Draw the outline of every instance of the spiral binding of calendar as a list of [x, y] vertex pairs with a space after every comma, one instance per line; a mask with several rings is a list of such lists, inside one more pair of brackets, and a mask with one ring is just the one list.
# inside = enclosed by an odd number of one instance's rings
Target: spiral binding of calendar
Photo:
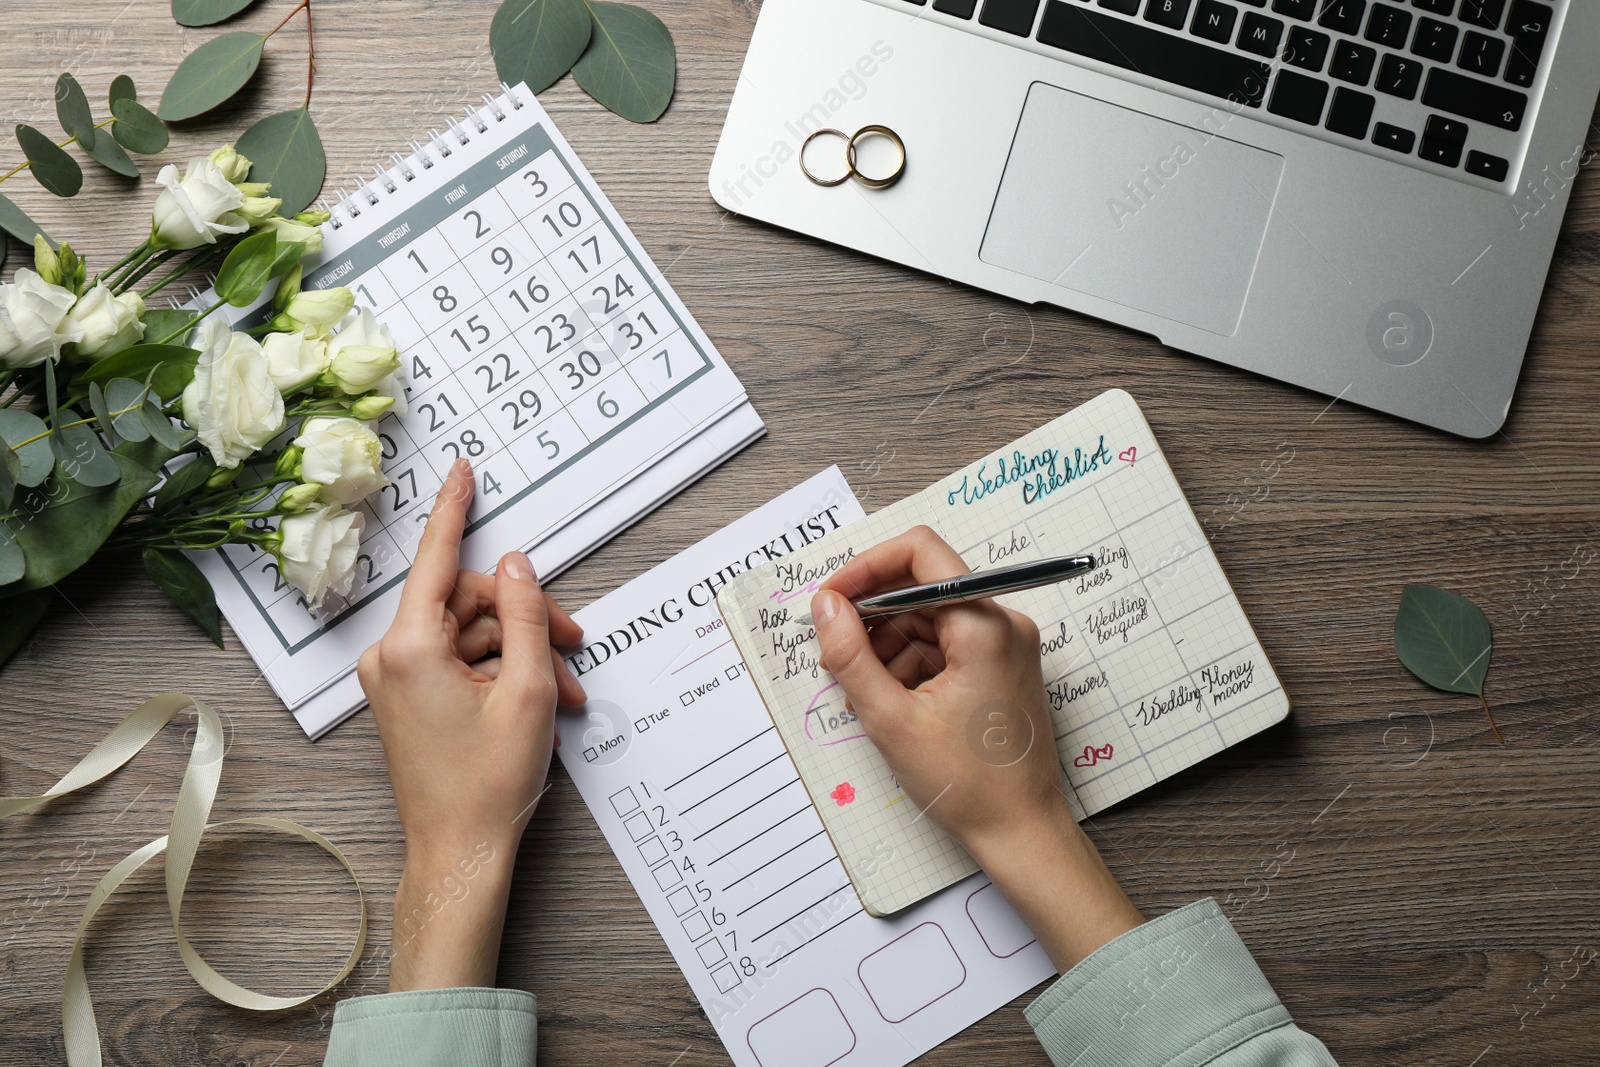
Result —
[[392, 155], [393, 166], [387, 170], [375, 166], [373, 177], [353, 180], [337, 193], [337, 203], [330, 205], [326, 199], [319, 201], [318, 206], [330, 212], [329, 226], [336, 230], [360, 216], [365, 207], [379, 206], [384, 197], [398, 191], [402, 185], [416, 180], [419, 172], [431, 169], [453, 155], [452, 144], [459, 146], [469, 145], [475, 136], [490, 131], [491, 125], [506, 121], [508, 111], [519, 111], [524, 105], [510, 85], [501, 82], [501, 95], [485, 94], [483, 106], [468, 108], [462, 120], [447, 119], [444, 135], [435, 130], [428, 132], [426, 143], [410, 142], [411, 152], [408, 156]]

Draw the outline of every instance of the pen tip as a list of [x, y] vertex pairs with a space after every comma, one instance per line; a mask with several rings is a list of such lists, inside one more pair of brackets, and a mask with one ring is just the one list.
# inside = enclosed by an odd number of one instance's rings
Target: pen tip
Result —
[[795, 619], [799, 625], [806, 626], [814, 626], [814, 621], [813, 617], [809, 612]]

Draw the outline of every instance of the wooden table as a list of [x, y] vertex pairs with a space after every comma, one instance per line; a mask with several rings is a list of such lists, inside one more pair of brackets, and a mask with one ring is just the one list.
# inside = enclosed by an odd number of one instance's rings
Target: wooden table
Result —
[[[871, 510], [1114, 385], [1132, 392], [1152, 424], [1296, 704], [1291, 720], [1093, 820], [1092, 834], [1137, 904], [1154, 915], [1206, 894], [1220, 898], [1288, 1007], [1345, 1064], [1557, 1064], [1600, 1061], [1600, 923], [1596, 918], [1600, 644], [1600, 177], [1580, 175], [1511, 419], [1492, 441], [1463, 441], [1177, 353], [1123, 330], [1049, 308], [1031, 308], [725, 215], [706, 193], [705, 175], [757, 10], [752, 2], [651, 0], [679, 46], [677, 97], [661, 123], [637, 127], [602, 110], [566, 79], [542, 101], [743, 380], [770, 433], [555, 583], [558, 597], [575, 609], [832, 462], [840, 464]], [[215, 818], [276, 812], [318, 828], [344, 848], [363, 877], [374, 924], [365, 962], [343, 987], [300, 1009], [261, 1017], [215, 1003], [185, 976], [173, 946], [156, 869], [140, 873], [95, 924], [88, 968], [111, 1063], [320, 1064], [336, 1000], [386, 988], [381, 960], [403, 851], [373, 720], [365, 713], [308, 744], [235, 640], [218, 652], [124, 559], [106, 559], [66, 583], [45, 624], [0, 676], [0, 793], [42, 792], [140, 698], [174, 687], [203, 697], [225, 712], [231, 744]], [[541, 1064], [716, 1064], [728, 1058], [571, 784], [558, 766], [521, 852], [500, 980], [541, 996]], [[112, 780], [0, 827], [0, 1065], [60, 1062], [59, 992], [75, 923], [92, 884], [117, 858], [164, 831], [193, 723], [175, 723]], [[359, 174], [494, 87], [485, 0], [386, 0], [381, 4], [318, 3], [316, 110], [334, 176]], [[232, 978], [279, 995], [316, 988], [349, 950], [355, 903], [338, 868], [303, 845], [226, 832], [206, 847], [185, 908], [190, 937]], [[178, 58], [216, 32], [178, 29], [162, 0], [8, 0], [0, 50], [0, 112], [54, 131], [52, 84], [70, 68], [98, 103], [113, 75], [128, 71], [152, 101]], [[1429, 581], [1472, 597], [1489, 613], [1497, 641], [1487, 689], [1507, 741], [1497, 745], [1475, 700], [1428, 691], [1393, 656], [1390, 629], [1403, 585]], [[19, 178], [3, 188], [98, 262], [141, 238], [153, 189], [153, 164], [136, 196], [100, 171], [70, 206]], [[299, 23], [272, 41], [252, 106], [184, 127], [160, 162], [178, 161], [231, 138], [261, 114], [298, 104], [305, 74]], [[1024, 997], [928, 1055], [925, 1064], [1045, 1063], [1020, 1014]], [[240, 21], [244, 28], [269, 28], [292, 6], [271, 0]]]

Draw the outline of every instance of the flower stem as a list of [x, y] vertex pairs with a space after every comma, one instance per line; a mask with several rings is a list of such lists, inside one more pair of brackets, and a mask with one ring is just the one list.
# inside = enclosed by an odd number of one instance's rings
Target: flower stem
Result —
[[97, 273], [94, 280], [97, 284], [104, 279], [113, 277], [136, 259], [148, 251], [151, 242], [147, 239], [115, 264], [104, 271]]
[[165, 344], [180, 336], [185, 336], [203, 320], [224, 306], [226, 301], [219, 301], [181, 327], [154, 344]]
[[217, 248], [206, 253], [196, 256], [167, 274], [144, 292], [146, 298], [182, 277], [201, 267], [205, 266], [219, 257]]
[[181, 253], [169, 250], [155, 253], [142, 262], [118, 282], [115, 291], [120, 294], [130, 289], [143, 278]]
[[310, 0], [303, 0], [306, 16], [307, 47], [308, 53], [308, 67], [306, 91], [303, 107], [308, 109], [311, 98], [316, 64], [311, 5]]
[[280, 30], [297, 14], [303, 9], [309, 8], [309, 0], [300, 0], [296, 7], [291, 10], [283, 19], [280, 23], [263, 36], [269, 38], [274, 35]]
[[1479, 698], [1490, 724], [1491, 728], [1499, 742], [1504, 746], [1504, 739], [1500, 732], [1488, 705], [1485, 697], [1481, 690], [1476, 694]]

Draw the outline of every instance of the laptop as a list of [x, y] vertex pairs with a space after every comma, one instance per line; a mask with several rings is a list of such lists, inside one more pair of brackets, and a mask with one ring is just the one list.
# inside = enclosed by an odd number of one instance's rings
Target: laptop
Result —
[[[765, 0], [710, 171], [710, 192], [727, 210], [1026, 302], [1059, 306], [1146, 333], [1175, 348], [1470, 438], [1495, 434], [1508, 414], [1573, 179], [1592, 155], [1585, 145], [1600, 86], [1600, 2], [1588, 0]], [[883, 189], [849, 179], [829, 187], [808, 180], [799, 163], [828, 178], [848, 172], [844, 139], [870, 124], [888, 127], [905, 143], [904, 176]], [[858, 170], [871, 179], [888, 177], [898, 156], [885, 136], [859, 140]]]

